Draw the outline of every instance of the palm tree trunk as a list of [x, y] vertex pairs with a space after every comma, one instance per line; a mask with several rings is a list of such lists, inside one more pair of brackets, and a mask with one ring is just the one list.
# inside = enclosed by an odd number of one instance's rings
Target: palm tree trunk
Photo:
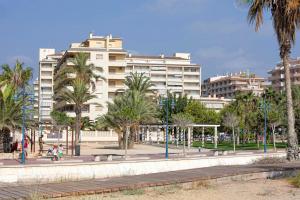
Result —
[[66, 128], [66, 155], [68, 155], [68, 147], [69, 149], [68, 140], [68, 125]]
[[[295, 130], [295, 120], [293, 106], [292, 93], [291, 88], [290, 71], [290, 67], [288, 61], [288, 56], [289, 52], [288, 48], [285, 48], [286, 51], [283, 52], [283, 62], [285, 77], [286, 100], [287, 111], [288, 127], [288, 136], [287, 141], [288, 145], [287, 150], [287, 159], [290, 161], [299, 159], [299, 150], [297, 136]], [[284, 47], [280, 48], [284, 50]], [[290, 42], [289, 45], [290, 47]]]
[[277, 151], [276, 146], [276, 142], [275, 131], [275, 127], [276, 126], [272, 125], [272, 129], [273, 143], [273, 148], [275, 152]]
[[240, 128], [238, 127], [237, 131], [238, 129], [237, 136], [237, 144], [239, 147], [240, 143]]
[[81, 112], [80, 108], [77, 108], [76, 113], [76, 120], [75, 135], [75, 156], [80, 156], [80, 151], [79, 138], [81, 126]]
[[236, 149], [235, 144], [235, 135], [234, 126], [232, 126], [232, 130], [233, 140], [233, 151], [235, 152]]

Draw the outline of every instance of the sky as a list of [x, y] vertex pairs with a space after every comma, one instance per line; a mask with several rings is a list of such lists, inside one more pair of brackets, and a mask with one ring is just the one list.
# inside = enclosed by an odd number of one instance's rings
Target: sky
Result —
[[[263, 26], [259, 32], [255, 32], [253, 27], [247, 23], [247, 8], [236, 5], [236, 0], [0, 0], [0, 64], [8, 63], [12, 66], [17, 58], [34, 69], [34, 77], [37, 77], [38, 65], [38, 54], [39, 48], [54, 48], [58, 51], [66, 50], [72, 42], [80, 42], [86, 39], [91, 31], [96, 35], [106, 35], [110, 34], [123, 38], [124, 48], [132, 53], [144, 55], [157, 55], [161, 54], [170, 55], [176, 52], [190, 52], [193, 62], [201, 65], [203, 79], [216, 75], [221, 75], [232, 72], [249, 71], [267, 78], [267, 72], [279, 61], [279, 57], [277, 41], [273, 31], [270, 17], [266, 16]], [[300, 57], [300, 42], [296, 43], [292, 53], [292, 57]]]

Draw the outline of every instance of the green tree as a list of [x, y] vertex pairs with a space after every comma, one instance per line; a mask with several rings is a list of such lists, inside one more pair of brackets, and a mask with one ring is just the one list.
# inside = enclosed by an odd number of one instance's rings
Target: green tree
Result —
[[248, 19], [250, 23], [255, 23], [255, 30], [257, 31], [263, 23], [264, 11], [271, 11], [271, 18], [273, 22], [273, 26], [275, 31], [280, 49], [280, 57], [282, 60], [284, 68], [285, 80], [286, 99], [286, 103], [288, 123], [288, 139], [287, 158], [289, 161], [299, 159], [299, 151], [297, 135], [295, 131], [295, 119], [293, 107], [293, 103], [291, 86], [290, 73], [289, 59], [291, 51], [292, 46], [295, 41], [295, 37], [296, 29], [299, 28], [300, 14], [299, 3], [295, 0], [248, 0], [249, 10], [248, 15]]
[[[4, 152], [8, 152], [8, 141], [7, 141], [10, 135], [10, 132], [15, 130], [16, 128], [20, 128], [22, 124], [22, 114], [21, 109], [22, 111], [23, 102], [21, 99], [15, 100], [15, 91], [12, 87], [12, 86], [8, 85], [3, 89], [0, 90], [0, 113], [1, 111], [0, 118], [0, 145], [6, 144], [4, 148], [2, 148], [2, 152], [4, 149]], [[0, 150], [1, 152], [1, 147]]]
[[57, 91], [61, 90], [66, 85], [71, 85], [74, 78], [76, 78], [80, 79], [85, 83], [88, 85], [91, 85], [93, 90], [95, 89], [96, 81], [99, 79], [105, 80], [105, 78], [99, 74], [103, 71], [103, 68], [92, 64], [88, 64], [89, 55], [85, 53], [81, 52], [77, 54], [76, 54], [74, 58], [71, 60], [73, 65], [65, 65], [60, 68], [55, 74], [54, 80], [55, 84], [54, 85], [54, 89]]
[[220, 118], [218, 113], [213, 110], [207, 109], [201, 102], [194, 100], [190, 102], [189, 102], [185, 108], [184, 112], [192, 116], [194, 120], [195, 123], [202, 124], [217, 124], [220, 122]]
[[29, 67], [24, 68], [24, 64], [20, 62], [17, 59], [15, 66], [12, 68], [7, 64], [2, 65], [2, 73], [0, 76], [0, 86], [2, 87], [6, 85], [11, 85], [12, 89], [17, 90], [24, 87], [29, 84], [29, 81], [32, 77], [32, 69]]
[[238, 126], [239, 122], [239, 120], [237, 116], [233, 113], [231, 112], [227, 112], [224, 116], [222, 120], [224, 125], [227, 127], [232, 129], [232, 133], [233, 143], [234, 153], [235, 151], [235, 131], [234, 131], [236, 126]]
[[174, 114], [173, 117], [173, 122], [178, 126], [181, 128], [181, 133], [183, 137], [183, 154], [185, 155], [186, 152], [185, 151], [186, 132], [185, 132], [187, 127], [192, 124], [194, 120], [192, 116], [189, 114], [181, 112], [181, 113]]
[[74, 104], [74, 111], [76, 115], [75, 126], [75, 155], [78, 156], [80, 155], [80, 150], [79, 139], [81, 127], [81, 120], [82, 110], [85, 104], [86, 103], [90, 100], [94, 98], [95, 98], [95, 96], [90, 94], [89, 91], [89, 87], [88, 87], [86, 82], [81, 79], [77, 78], [73, 80], [71, 84], [71, 88], [69, 90], [68, 86], [65, 87], [60, 94], [59, 98], [70, 104]]
[[150, 81], [150, 78], [146, 76], [145, 75], [144, 73], [140, 73], [134, 72], [136, 73], [131, 72], [129, 76], [126, 76], [124, 83], [128, 88], [128, 90], [135, 91], [141, 92], [139, 93], [141, 94], [145, 94], [150, 91], [150, 87], [154, 86], [153, 85]]

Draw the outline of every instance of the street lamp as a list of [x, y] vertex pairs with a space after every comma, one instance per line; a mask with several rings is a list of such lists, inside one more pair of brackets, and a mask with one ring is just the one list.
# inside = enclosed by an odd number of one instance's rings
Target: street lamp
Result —
[[263, 97], [263, 101], [261, 102], [260, 109], [263, 110], [264, 114], [264, 153], [268, 152], [267, 151], [266, 139], [267, 125], [267, 113], [270, 105], [266, 102], [266, 94], [264, 94]]
[[[32, 93], [27, 93], [25, 90], [25, 88], [24, 85], [21, 91], [22, 105], [22, 149], [21, 164], [25, 164], [25, 150], [24, 152], [25, 137], [26, 119], [26, 110], [33, 110], [32, 102], [34, 101], [34, 98]], [[28, 105], [26, 102], [26, 100], [31, 103]], [[26, 99], [24, 98], [29, 97]], [[27, 105], [27, 106], [25, 105], [26, 103]]]
[[[171, 104], [171, 110], [174, 109], [175, 105], [174, 99], [172, 97], [172, 101], [168, 96], [168, 91], [167, 93], [167, 97], [165, 98], [161, 98], [160, 103], [160, 105], [159, 103], [161, 109], [163, 109], [164, 107], [166, 114], [165, 118], [166, 128], [166, 144], [165, 149], [166, 147], [165, 152], [165, 158], [168, 159], [168, 143], [169, 139], [168, 134], [168, 122], [169, 108], [169, 104]], [[171, 102], [169, 101], [171, 100]]]

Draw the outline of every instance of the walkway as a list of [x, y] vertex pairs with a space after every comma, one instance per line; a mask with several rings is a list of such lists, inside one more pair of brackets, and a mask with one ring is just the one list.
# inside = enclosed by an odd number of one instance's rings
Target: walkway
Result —
[[235, 166], [222, 166], [206, 168], [188, 170], [169, 172], [135, 176], [104, 179], [98, 179], [82, 181], [45, 184], [10, 186], [0, 186], [0, 199], [6, 200], [11, 199], [23, 199], [33, 194], [37, 193], [46, 198], [52, 198], [57, 197], [79, 195], [94, 194], [110, 192], [147, 187], [160, 186], [173, 184], [206, 180], [238, 175], [254, 173], [275, 171], [294, 170], [300, 170], [300, 162], [294, 162], [296, 163], [291, 163], [267, 165]]

